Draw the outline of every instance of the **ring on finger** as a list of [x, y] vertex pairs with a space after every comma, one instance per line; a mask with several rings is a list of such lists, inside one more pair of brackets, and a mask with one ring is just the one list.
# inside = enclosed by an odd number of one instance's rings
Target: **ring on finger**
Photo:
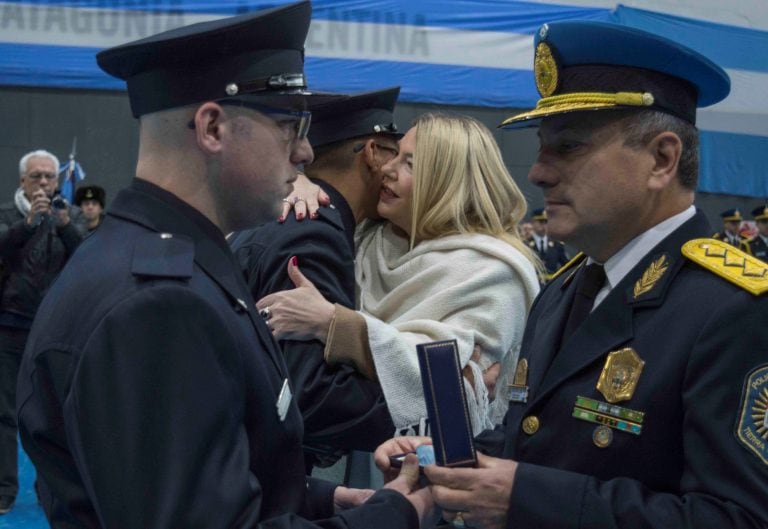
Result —
[[463, 517], [464, 514], [463, 511], [457, 511], [455, 516], [451, 523], [455, 528], [459, 529], [463, 529], [467, 527]]
[[293, 202], [287, 198], [283, 198], [282, 201], [283, 202], [289, 204], [289, 205], [295, 203]]
[[295, 204], [301, 201], [306, 203], [306, 199], [300, 197], [296, 197], [295, 199], [294, 197], [294, 204]]
[[259, 311], [259, 315], [266, 321], [268, 321], [271, 317], [271, 310], [269, 307], [265, 307]]

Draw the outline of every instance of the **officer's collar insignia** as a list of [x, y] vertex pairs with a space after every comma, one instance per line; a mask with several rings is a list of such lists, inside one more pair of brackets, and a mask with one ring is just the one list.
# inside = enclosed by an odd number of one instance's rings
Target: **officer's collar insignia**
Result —
[[768, 466], [768, 364], [754, 369], [745, 379], [740, 411], [735, 433], [737, 438], [742, 445]]
[[597, 384], [596, 388], [610, 404], [632, 399], [641, 373], [645, 363], [632, 348], [625, 348], [620, 350], [609, 353]]
[[652, 290], [658, 282], [664, 275], [667, 271], [669, 265], [667, 255], [666, 253], [650, 264], [648, 268], [643, 273], [640, 279], [635, 283], [633, 291], [634, 299], [636, 300], [641, 296]]
[[559, 68], [554, 55], [549, 45], [541, 41], [536, 48], [534, 63], [534, 75], [538, 91], [542, 97], [549, 97], [555, 93], [560, 82]]
[[509, 385], [510, 394], [508, 399], [512, 402], [519, 402], [523, 403], [527, 402], [529, 388], [527, 384], [528, 376], [528, 364], [527, 359], [523, 358], [518, 361], [513, 380], [513, 383]]
[[682, 253], [689, 259], [706, 269], [757, 296], [764, 294], [768, 289], [768, 264], [727, 243], [713, 239], [695, 239], [685, 243], [682, 248]]

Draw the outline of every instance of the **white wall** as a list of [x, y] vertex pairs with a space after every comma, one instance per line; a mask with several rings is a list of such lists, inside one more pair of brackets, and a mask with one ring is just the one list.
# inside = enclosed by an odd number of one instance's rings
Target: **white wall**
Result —
[[[674, 15], [760, 30], [768, 30], [768, 0], [626, 0], [618, 3], [628, 7], [649, 10]], [[590, 7], [611, 8], [619, 4], [614, 0], [528, 0], [541, 3]]]

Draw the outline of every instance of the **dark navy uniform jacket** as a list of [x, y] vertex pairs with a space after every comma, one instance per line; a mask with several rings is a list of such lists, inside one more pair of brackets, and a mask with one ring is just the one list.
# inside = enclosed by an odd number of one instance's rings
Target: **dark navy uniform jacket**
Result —
[[[330, 196], [333, 207], [320, 207], [318, 219], [298, 221], [290, 214], [284, 224], [270, 222], [258, 228], [242, 231], [231, 238], [230, 243], [255, 301], [273, 292], [295, 288], [286, 271], [288, 260], [295, 255], [302, 273], [311, 280], [327, 300], [351, 308], [355, 307], [354, 248], [355, 218], [343, 196], [327, 183], [315, 180]], [[297, 395], [297, 401], [304, 420], [306, 445], [308, 458], [324, 444], [334, 448], [373, 451], [382, 442], [390, 438], [395, 430], [380, 385], [360, 375], [349, 365], [328, 366], [323, 359], [324, 345], [318, 341], [285, 341], [280, 343]]]
[[[37, 468], [46, 513], [53, 527], [166, 528], [206, 528], [255, 527], [269, 519], [270, 527], [315, 527], [300, 517], [321, 518], [332, 516], [333, 485], [305, 478], [301, 444], [303, 429], [299, 410], [292, 402], [283, 421], [275, 408], [287, 371], [276, 344], [248, 300], [248, 292], [222, 233], [196, 210], [152, 184], [138, 180], [117, 196], [102, 226], [81, 245], [44, 300], [34, 324], [22, 364], [17, 393], [22, 444]], [[417, 525], [415, 511], [401, 495], [386, 490], [365, 509], [358, 508], [316, 524], [325, 527], [374, 527], [379, 519], [381, 527]]]
[[[560, 349], [559, 341], [575, 290], [575, 280], [567, 272], [554, 279], [535, 301], [524, 336], [520, 357], [528, 360], [530, 393], [526, 402], [511, 402], [503, 427], [479, 435], [477, 445], [490, 454], [519, 461], [508, 516], [508, 527], [517, 529], [746, 528], [765, 528], [768, 522], [768, 464], [736, 439], [747, 374], [768, 364], [768, 296], [757, 297], [683, 257], [680, 249], [687, 240], [712, 234], [701, 211], [697, 214], [651, 250], [592, 313]], [[631, 346], [645, 363], [633, 397], [617, 405], [646, 413], [640, 436], [613, 429], [613, 442], [602, 449], [592, 439], [598, 425], [571, 417], [577, 396], [606, 401], [596, 387], [608, 353]], [[650, 290], [635, 298], [633, 287], [660, 255], [667, 255], [668, 268]], [[522, 428], [525, 418], [538, 418], [538, 428]]]
[[747, 241], [742, 241], [742, 249], [755, 257], [764, 261], [768, 262], [768, 246], [760, 235], [757, 235], [753, 238], [752, 238]]
[[736, 236], [735, 242], [732, 243], [730, 238], [728, 236], [725, 231], [721, 231], [715, 233], [711, 235], [711, 238], [718, 240], [723, 241], [734, 246], [739, 247], [743, 240], [741, 236], [739, 235]]
[[553, 241], [548, 238], [546, 247], [543, 252], [538, 249], [535, 238], [531, 238], [528, 242], [529, 247], [533, 249], [541, 260], [546, 270], [547, 274], [553, 274], [569, 261], [565, 252], [565, 247], [563, 243], [558, 241]]

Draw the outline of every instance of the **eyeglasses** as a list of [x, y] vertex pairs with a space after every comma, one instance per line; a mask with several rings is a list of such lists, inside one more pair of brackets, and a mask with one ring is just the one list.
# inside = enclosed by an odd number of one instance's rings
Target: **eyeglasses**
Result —
[[287, 110], [240, 99], [225, 99], [219, 101], [220, 104], [227, 105], [236, 105], [255, 110], [270, 117], [284, 132], [286, 141], [298, 140], [302, 140], [306, 138], [310, 128], [311, 120], [311, 111]]
[[[399, 154], [399, 150], [396, 148], [390, 147], [373, 141], [373, 145], [379, 149], [388, 153], [391, 154], [390, 159], [395, 157]], [[365, 142], [357, 145], [353, 148], [353, 152], [358, 153], [365, 147]]]
[[58, 175], [53, 173], [37, 172], [26, 174], [26, 177], [32, 180], [37, 181], [41, 180], [44, 178], [48, 180], [54, 180], [58, 178]]
[[[283, 133], [285, 142], [290, 142], [294, 140], [302, 140], [306, 138], [311, 124], [311, 111], [297, 111], [273, 107], [239, 99], [223, 99], [216, 102], [222, 105], [227, 105], [238, 106], [248, 108], [269, 116], [276, 123]], [[188, 129], [195, 129], [194, 119], [187, 124]]]

